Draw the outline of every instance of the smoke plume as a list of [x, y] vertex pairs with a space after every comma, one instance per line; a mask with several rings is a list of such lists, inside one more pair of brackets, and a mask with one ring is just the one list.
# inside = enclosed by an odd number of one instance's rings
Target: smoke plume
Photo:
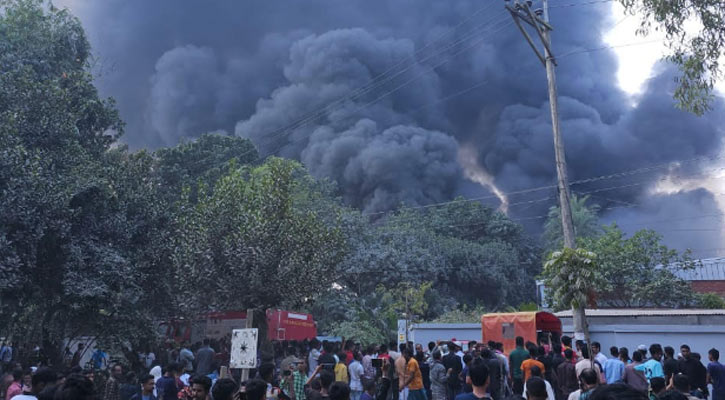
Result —
[[[101, 2], [62, 1], [83, 21], [99, 60], [99, 86], [103, 94], [116, 97], [129, 130], [124, 140], [133, 148], [166, 146], [211, 131], [222, 130], [252, 139], [263, 155], [273, 154], [301, 159], [315, 176], [335, 178], [347, 202], [369, 211], [387, 210], [403, 203], [413, 205], [449, 200], [455, 195], [482, 196], [497, 190], [507, 192], [554, 184], [553, 149], [544, 70], [498, 1], [469, 0], [403, 2], [391, 0], [201, 3], [190, 0], [148, 2], [140, 0], [112, 0]], [[674, 78], [672, 67], [663, 64], [635, 102], [616, 85], [617, 59], [601, 38], [613, 24], [608, 2], [557, 8], [552, 0], [553, 54], [561, 56], [557, 70], [562, 128], [572, 180], [719, 154], [722, 149], [724, 103], [718, 99], [714, 111], [701, 119], [675, 109], [671, 96]], [[630, 185], [627, 189], [598, 192], [593, 198], [608, 213], [612, 206], [631, 204], [627, 216], [656, 214], [667, 203], [669, 212], [697, 205], [702, 194], [659, 195], [652, 201], [651, 184], [631, 185], [643, 176], [626, 176], [573, 186], [580, 193]], [[556, 200], [551, 190], [510, 197], [509, 214], [541, 224], [539, 218]], [[486, 187], [467, 182], [473, 166], [490, 175]], [[668, 171], [653, 170], [645, 178], [654, 182]], [[457, 155], [463, 146], [470, 151], [463, 166]], [[354, 90], [370, 83], [375, 88], [361, 93]]]

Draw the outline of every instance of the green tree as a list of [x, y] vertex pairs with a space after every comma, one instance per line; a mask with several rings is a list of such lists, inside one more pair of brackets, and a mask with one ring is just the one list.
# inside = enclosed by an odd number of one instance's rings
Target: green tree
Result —
[[580, 240], [580, 245], [589, 249], [598, 254], [597, 263], [601, 280], [597, 288], [597, 301], [600, 306], [621, 307], [625, 308], [636, 307], [681, 307], [696, 304], [696, 297], [689, 283], [677, 277], [675, 272], [692, 268], [694, 264], [688, 252], [681, 254], [661, 243], [661, 236], [652, 230], [641, 230], [628, 237], [615, 225], [604, 228], [605, 232], [601, 237]]
[[397, 319], [403, 318], [401, 311], [380, 303], [381, 299], [392, 299], [393, 293], [404, 293], [408, 284], [413, 289], [430, 282], [430, 288], [422, 292], [428, 306], [420, 320], [432, 320], [465, 307], [480, 305], [492, 310], [503, 310], [512, 305], [532, 301], [535, 295], [534, 278], [540, 270], [537, 257], [539, 251], [524, 234], [522, 228], [503, 214], [480, 204], [461, 200], [444, 206], [425, 209], [403, 209], [371, 224], [366, 217], [354, 212], [349, 213], [343, 230], [348, 244], [347, 256], [340, 268], [340, 276], [336, 281], [342, 289], [330, 291], [319, 297], [320, 301], [312, 308], [314, 314], [319, 316], [320, 330], [324, 332], [338, 332], [339, 321], [350, 321], [345, 326], [372, 325], [394, 337]]
[[543, 275], [546, 285], [551, 291], [550, 295], [555, 309], [562, 309], [584, 307], [588, 305], [589, 299], [602, 281], [602, 275], [597, 263], [597, 254], [582, 248], [573, 249], [565, 247], [562, 251], [551, 252], [544, 264]]
[[170, 148], [163, 148], [156, 151], [155, 155], [158, 160], [156, 173], [163, 184], [162, 190], [165, 198], [170, 202], [180, 199], [184, 188], [190, 188], [190, 198], [195, 201], [198, 193], [199, 187], [212, 188], [219, 179], [227, 174], [234, 168], [255, 162], [258, 157], [257, 152], [250, 140], [234, 136], [229, 136], [218, 134], [204, 134], [196, 140], [182, 143]]
[[[641, 14], [641, 23], [637, 33], [646, 35], [654, 30], [666, 33], [666, 43], [670, 51], [668, 58], [679, 65], [681, 72], [679, 83], [674, 95], [680, 107], [700, 115], [710, 109], [713, 86], [723, 75], [720, 63], [725, 52], [725, 0], [619, 0], [630, 14]], [[694, 31], [687, 26], [695, 26]]]
[[178, 284], [179, 304], [188, 312], [227, 309], [266, 308], [279, 306], [298, 307], [332, 285], [337, 275], [336, 268], [344, 255], [345, 245], [339, 226], [331, 226], [314, 211], [300, 210], [296, 207], [298, 199], [308, 197], [298, 192], [309, 189], [295, 177], [306, 174], [298, 163], [273, 157], [260, 167], [241, 167], [232, 171], [218, 182], [212, 193], [200, 193], [198, 202], [192, 202], [188, 198], [182, 201], [173, 259], [175, 280]]
[[[591, 205], [587, 205], [589, 198], [588, 196], [581, 197], [574, 195], [571, 198], [571, 204], [572, 216], [576, 238], [595, 238], [602, 234], [602, 228], [600, 224], [598, 216], [599, 206], [595, 204]], [[559, 206], [554, 206], [549, 209], [547, 220], [544, 226], [544, 231], [543, 238], [544, 246], [547, 251], [553, 251], [563, 247], [563, 230], [561, 220], [561, 214]]]
[[168, 219], [164, 207], [157, 202], [155, 182], [148, 179], [153, 161], [146, 154], [130, 155], [122, 148], [110, 149], [124, 128], [111, 99], [100, 99], [92, 82], [89, 61], [90, 49], [79, 20], [38, 0], [3, 1], [0, 8], [0, 170], [0, 317], [0, 334], [28, 347], [41, 344], [49, 357], [57, 363], [61, 355], [62, 340], [80, 335], [95, 337], [109, 346], [133, 338], [140, 341], [150, 335], [152, 311], [160, 311], [165, 303], [163, 285], [154, 285], [163, 271], [163, 221]]
[[463, 306], [447, 312], [430, 321], [433, 323], [481, 323], [481, 317], [487, 312], [485, 308], [480, 306], [476, 306], [470, 307], [464, 304]]

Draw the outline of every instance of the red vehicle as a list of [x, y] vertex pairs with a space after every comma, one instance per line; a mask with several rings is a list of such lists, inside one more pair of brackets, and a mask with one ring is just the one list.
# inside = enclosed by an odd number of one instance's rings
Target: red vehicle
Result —
[[[201, 342], [204, 338], [215, 339], [220, 339], [231, 335], [233, 329], [240, 329], [245, 327], [246, 311], [226, 311], [222, 312], [212, 312], [203, 314], [192, 320], [188, 319], [176, 319], [159, 323], [159, 332], [162, 336], [173, 340], [179, 343], [187, 341], [192, 343]], [[317, 336], [316, 324], [311, 314], [299, 313], [281, 310], [266, 310], [268, 330], [267, 337], [271, 340], [298, 340], [311, 339]]]

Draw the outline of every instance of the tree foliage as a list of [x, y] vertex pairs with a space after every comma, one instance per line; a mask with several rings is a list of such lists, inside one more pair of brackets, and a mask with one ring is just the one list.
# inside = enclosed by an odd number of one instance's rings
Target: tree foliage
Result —
[[211, 194], [201, 194], [196, 204], [186, 199], [183, 204], [175, 242], [175, 250], [173, 259], [175, 279], [179, 285], [179, 304], [191, 311], [227, 309], [265, 308], [283, 305], [291, 307], [298, 306], [317, 292], [332, 285], [336, 267], [344, 254], [344, 242], [338, 226], [329, 226], [313, 211], [299, 211], [295, 206], [298, 191], [308, 189], [295, 179], [295, 175], [303, 172], [299, 163], [273, 158], [258, 168], [244, 167], [238, 168], [220, 180]]
[[[589, 196], [581, 197], [574, 195], [571, 198], [571, 206], [573, 223], [576, 237], [594, 238], [602, 234], [602, 230], [598, 216], [599, 206], [595, 204], [588, 205]], [[561, 212], [559, 206], [554, 206], [549, 209], [547, 220], [544, 226], [543, 240], [545, 249], [550, 252], [563, 247], [563, 231], [561, 219]]]
[[194, 141], [184, 142], [173, 147], [160, 149], [154, 154], [159, 161], [155, 172], [163, 183], [162, 189], [163, 194], [167, 201], [172, 202], [180, 199], [184, 188], [190, 189], [189, 197], [194, 202], [200, 189], [211, 189], [217, 181], [238, 166], [249, 164], [257, 160], [258, 154], [251, 141], [239, 137], [216, 134], [204, 134]]
[[92, 82], [89, 61], [90, 48], [78, 20], [63, 11], [45, 7], [38, 1], [4, 1], [0, 22], [0, 140], [2, 147], [0, 175], [0, 253], [3, 282], [0, 286], [0, 313], [5, 334], [29, 343], [42, 343], [53, 358], [59, 357], [59, 340], [76, 334], [101, 335], [104, 331], [133, 326], [134, 321], [120, 322], [145, 311], [137, 303], [144, 300], [144, 276], [138, 276], [135, 266], [140, 256], [133, 247], [134, 241], [154, 242], [145, 235], [154, 233], [146, 224], [154, 224], [155, 208], [148, 206], [154, 196], [138, 195], [127, 184], [149, 174], [142, 155], [126, 158], [109, 149], [121, 132], [123, 125], [111, 101], [100, 99]]
[[[534, 300], [534, 278], [539, 272], [538, 250], [524, 234], [521, 227], [503, 214], [480, 204], [460, 200], [443, 206], [424, 209], [403, 209], [369, 224], [367, 217], [349, 215], [343, 230], [348, 242], [348, 253], [340, 268], [340, 276], [337, 282], [342, 289], [322, 293], [317, 304], [311, 309], [318, 319], [322, 331], [339, 332], [339, 321], [348, 321], [352, 324], [377, 326], [393, 338], [396, 330], [395, 320], [403, 318], [404, 310], [390, 306], [395, 302], [400, 303], [400, 295], [410, 290], [417, 292], [416, 297], [427, 304], [426, 310], [414, 312], [417, 320], [434, 320], [444, 315], [458, 315], [457, 310], [470, 307], [478, 309], [507, 310], [510, 306]], [[409, 291], [409, 299], [415, 297]], [[396, 295], [399, 299], [391, 303]]]
[[[681, 72], [679, 83], [674, 95], [680, 107], [699, 115], [709, 110], [712, 99], [712, 92], [714, 85], [723, 75], [720, 63], [725, 52], [725, 0], [620, 0], [628, 13], [642, 15], [640, 27], [638, 33], [645, 35], [653, 31], [660, 31], [666, 33], [666, 43], [670, 51], [668, 58], [679, 65]], [[694, 31], [687, 27], [694, 26]]]
[[680, 307], [696, 304], [696, 298], [688, 282], [676, 276], [675, 272], [692, 268], [694, 264], [688, 252], [681, 254], [661, 243], [661, 236], [652, 230], [641, 230], [628, 237], [617, 226], [608, 226], [601, 237], [594, 239], [582, 239], [579, 244], [596, 253], [598, 258], [599, 273], [602, 279], [597, 291], [598, 305], [623, 308], [636, 307]]
[[550, 289], [554, 307], [558, 309], [575, 308], [587, 305], [589, 298], [601, 283], [601, 272], [596, 261], [598, 255], [582, 248], [573, 249], [566, 248], [551, 253], [544, 264], [543, 276], [546, 284]]
[[706, 309], [721, 309], [719, 310], [725, 309], [725, 299], [722, 297], [714, 293], [706, 293], [699, 296], [699, 307]]
[[462, 305], [462, 306], [439, 316], [429, 322], [436, 323], [480, 323], [482, 315], [488, 312], [485, 308], [478, 306], [469, 307], [468, 305]]
[[[476, 202], [458, 201], [443, 206], [424, 209], [404, 209], [381, 220], [375, 225], [362, 229], [362, 234], [352, 238], [350, 255], [343, 266], [345, 285], [361, 294], [372, 293], [377, 282], [384, 282], [387, 288], [403, 282], [419, 284], [432, 280], [434, 292], [441, 296], [443, 307], [435, 310], [434, 315], [457, 304], [482, 304], [493, 309], [532, 300], [534, 293], [534, 277], [538, 272], [537, 249], [524, 234], [522, 228], [503, 214]], [[375, 282], [364, 278], [375, 277]]]

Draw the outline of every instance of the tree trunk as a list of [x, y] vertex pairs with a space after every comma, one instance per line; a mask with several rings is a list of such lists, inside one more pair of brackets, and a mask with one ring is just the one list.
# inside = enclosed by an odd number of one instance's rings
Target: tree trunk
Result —
[[268, 332], [268, 325], [267, 320], [266, 309], [255, 308], [254, 311], [253, 326], [258, 329], [258, 348], [264, 351], [273, 353], [273, 349], [271, 341], [275, 338], [269, 338], [267, 334]]
[[579, 305], [572, 308], [572, 318], [574, 329], [574, 340], [584, 340], [589, 344], [589, 334], [588, 325], [586, 320], [585, 309], [585, 305]]

